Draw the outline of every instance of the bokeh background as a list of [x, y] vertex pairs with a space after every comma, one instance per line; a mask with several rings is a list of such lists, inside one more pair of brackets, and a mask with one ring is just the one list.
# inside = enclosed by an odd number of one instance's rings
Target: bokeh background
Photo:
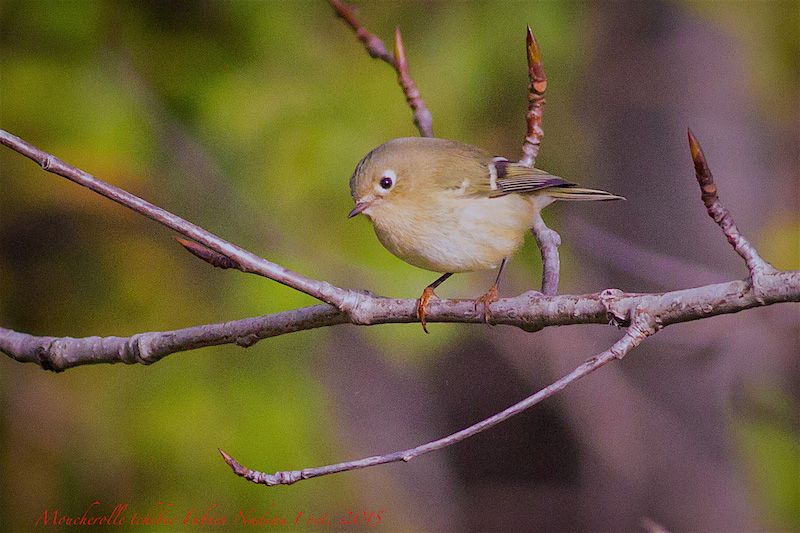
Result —
[[[162, 501], [181, 522], [192, 509], [232, 520], [243, 513], [326, 518], [335, 525], [352, 515], [383, 511], [379, 531], [644, 531], [654, 523], [676, 531], [800, 531], [800, 319], [797, 306], [785, 304], [668, 328], [628, 355], [515, 419], [451, 448], [396, 464], [271, 488], [251, 484], [233, 475], [215, 450], [217, 446], [259, 471], [297, 469], [403, 449], [456, 431], [527, 396], [609, 346], [622, 333], [608, 326], [579, 326], [526, 334], [513, 328], [433, 324], [426, 336], [418, 325], [327, 328], [266, 340], [248, 349], [226, 346], [171, 355], [153, 366], [83, 366], [58, 375], [0, 358], [0, 530], [29, 532], [45, 510], [80, 516], [96, 500], [102, 515], [121, 503], [140, 516]], [[413, 75], [432, 112], [437, 136], [460, 139], [509, 157], [519, 157], [526, 106], [525, 24], [530, 23], [543, 51], [548, 82], [544, 140], [537, 166], [572, 180], [627, 196], [626, 203], [554, 205], [544, 218], [563, 235], [561, 292], [662, 291], [745, 277], [746, 270], [701, 205], [685, 140], [690, 125], [705, 149], [725, 203], [746, 235], [777, 268], [800, 269], [800, 5], [795, 1], [550, 2], [358, 2], [361, 22], [388, 42], [401, 26]], [[391, 68], [370, 58], [325, 1], [0, 1], [0, 127], [69, 162], [290, 269], [342, 286], [413, 298], [437, 275], [406, 265], [382, 249], [365, 219], [345, 219], [352, 205], [347, 183], [355, 164], [369, 149], [392, 137], [417, 135]], [[255, 316], [315, 303], [312, 299], [263, 278], [213, 269], [182, 250], [168, 230], [40, 168], [4, 147], [0, 152], [0, 325], [27, 333], [52, 336], [127, 335]], [[508, 267], [500, 294], [511, 295], [539, 287], [539, 254], [531, 238]], [[439, 289], [443, 297], [476, 297], [491, 284], [493, 273], [458, 274]]]

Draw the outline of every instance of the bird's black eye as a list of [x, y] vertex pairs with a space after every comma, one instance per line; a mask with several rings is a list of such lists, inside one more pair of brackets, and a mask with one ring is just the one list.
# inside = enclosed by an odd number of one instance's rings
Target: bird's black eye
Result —
[[393, 181], [391, 177], [385, 176], [379, 181], [379, 184], [382, 188], [386, 190], [390, 189], [393, 185]]

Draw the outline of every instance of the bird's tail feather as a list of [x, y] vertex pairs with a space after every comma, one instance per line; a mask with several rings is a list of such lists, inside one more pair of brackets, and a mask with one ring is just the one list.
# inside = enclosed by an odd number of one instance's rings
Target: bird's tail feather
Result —
[[572, 186], [557, 186], [548, 188], [545, 191], [547, 195], [562, 200], [582, 201], [605, 200], [625, 200], [624, 197], [600, 190], [590, 189]]

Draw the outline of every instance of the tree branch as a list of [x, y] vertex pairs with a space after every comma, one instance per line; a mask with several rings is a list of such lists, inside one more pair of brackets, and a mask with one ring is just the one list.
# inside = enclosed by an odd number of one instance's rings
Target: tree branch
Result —
[[291, 271], [230, 243], [199, 227], [122, 189], [118, 188], [66, 163], [58, 158], [35, 147], [5, 130], [0, 130], [0, 143], [38, 163], [44, 170], [64, 177], [198, 242], [213, 251], [227, 257], [238, 264], [240, 270], [266, 277], [345, 310], [352, 299], [351, 291], [347, 291]]
[[224, 344], [235, 344], [242, 347], [248, 347], [263, 339], [288, 333], [348, 322], [346, 314], [329, 305], [317, 305], [253, 318], [247, 318], [229, 322], [205, 325], [164, 332], [148, 332], [136, 334], [130, 337], [90, 337], [82, 338], [60, 337], [39, 337], [0, 328], [0, 350], [18, 362], [35, 363], [44, 369], [58, 372], [82, 365], [103, 363], [152, 364], [173, 353]]
[[388, 51], [385, 44], [375, 35], [368, 32], [356, 19], [357, 9], [338, 0], [328, 0], [338, 17], [342, 19], [354, 32], [359, 41], [363, 44], [368, 54], [373, 58], [382, 60], [392, 66], [398, 74], [398, 82], [402, 89], [407, 101], [413, 112], [413, 121], [422, 137], [434, 137], [432, 122], [432, 116], [413, 80], [409, 74], [407, 61], [399, 27], [395, 31], [395, 50], [394, 54]]
[[689, 145], [695, 169], [696, 177], [701, 189], [701, 198], [711, 218], [719, 225], [728, 241], [734, 249], [744, 260], [750, 272], [754, 285], [759, 285], [762, 276], [778, 272], [775, 268], [760, 257], [756, 250], [741, 234], [729, 212], [721, 203], [717, 194], [717, 188], [708, 164], [701, 147], [691, 130], [688, 130]]
[[646, 314], [629, 327], [624, 336], [610, 348], [602, 353], [589, 359], [567, 375], [525, 399], [492, 416], [464, 429], [443, 438], [412, 448], [383, 455], [372, 456], [358, 460], [329, 465], [321, 467], [289, 471], [279, 471], [274, 474], [269, 474], [253, 470], [243, 466], [227, 453], [219, 450], [227, 464], [233, 469], [234, 473], [255, 483], [270, 486], [292, 484], [300, 480], [395, 462], [402, 461], [407, 462], [420, 455], [446, 447], [471, 437], [520, 413], [554, 394], [573, 382], [603, 366], [614, 359], [621, 359], [634, 347], [656, 331], [654, 325]]
[[[151, 364], [170, 354], [214, 345], [231, 344], [248, 347], [263, 339], [294, 332], [348, 323], [364, 325], [417, 322], [415, 299], [393, 299], [360, 292], [362, 298], [357, 314], [358, 322], [349, 314], [327, 305], [318, 305], [257, 317], [162, 332], [146, 332], [127, 337], [40, 337], [0, 328], [0, 351], [19, 362], [34, 363], [48, 370], [61, 371], [78, 366], [104, 363]], [[531, 333], [548, 327], [583, 324], [610, 324], [628, 326], [638, 313], [648, 313], [660, 327], [783, 302], [800, 302], [800, 271], [779, 271], [761, 277], [760, 291], [756, 292], [748, 279], [656, 294], [634, 294], [612, 289], [593, 294], [544, 297], [534, 290], [512, 298], [503, 298], [493, 304], [492, 323], [518, 327]], [[484, 314], [475, 309], [474, 300], [435, 299], [431, 301], [426, 318], [429, 322], [483, 324]]]
[[529, 70], [529, 108], [526, 115], [527, 133], [522, 149], [524, 155], [519, 163], [530, 167], [534, 166], [544, 132], [541, 126], [545, 101], [544, 95], [547, 84], [540, 51], [530, 26], [527, 26], [527, 55]]
[[[530, 26], [527, 26], [526, 50], [529, 69], [529, 107], [526, 115], [527, 133], [523, 145], [523, 155], [519, 163], [533, 168], [544, 133], [542, 126], [543, 110], [545, 102], [544, 94], [547, 84], [540, 51]], [[560, 261], [558, 248], [561, 244], [561, 238], [557, 232], [547, 227], [539, 215], [531, 231], [540, 249], [543, 267], [541, 288], [543, 295], [552, 296], [557, 295], [560, 276]]]

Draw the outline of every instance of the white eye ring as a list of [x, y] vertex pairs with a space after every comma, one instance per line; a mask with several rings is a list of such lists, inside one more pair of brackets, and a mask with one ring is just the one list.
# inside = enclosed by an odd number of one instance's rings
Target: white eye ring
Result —
[[375, 187], [376, 191], [381, 194], [385, 193], [392, 189], [396, 182], [396, 173], [392, 170], [386, 170], [383, 175], [379, 180]]

